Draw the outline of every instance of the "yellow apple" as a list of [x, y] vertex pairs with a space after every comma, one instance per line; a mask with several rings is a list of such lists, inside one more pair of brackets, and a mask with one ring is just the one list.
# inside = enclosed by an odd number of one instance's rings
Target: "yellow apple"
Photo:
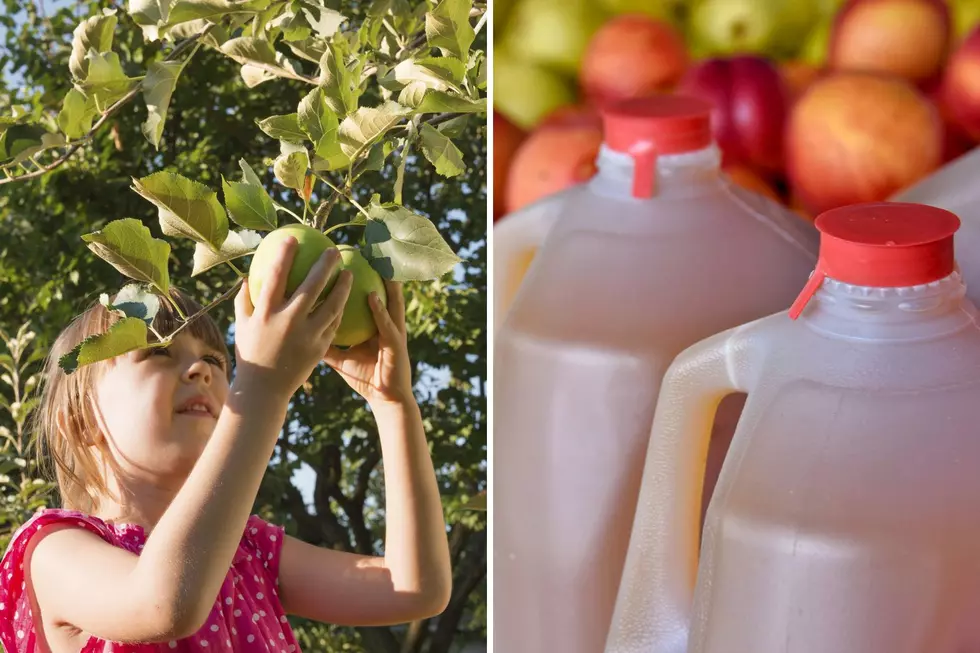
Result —
[[[265, 236], [253, 255], [249, 268], [248, 284], [250, 297], [253, 305], [257, 305], [263, 285], [272, 272], [272, 267], [279, 254], [282, 243], [288, 237], [293, 236], [298, 242], [293, 262], [288, 275], [284, 296], [288, 299], [302, 283], [321, 254], [329, 248], [336, 247], [333, 241], [317, 229], [303, 224], [292, 223], [278, 228]], [[339, 270], [339, 265], [320, 297], [326, 296], [335, 283]]]
[[343, 346], [356, 346], [372, 338], [378, 331], [368, 300], [370, 292], [376, 292], [383, 305], [387, 308], [387, 297], [385, 285], [381, 276], [370, 264], [360, 251], [348, 245], [337, 246], [342, 256], [342, 267], [353, 272], [353, 283], [345, 308], [341, 324], [334, 338], [333, 344]]
[[293, 262], [287, 277], [285, 296], [287, 300], [302, 283], [323, 252], [330, 248], [337, 248], [341, 255], [341, 262], [329, 279], [315, 306], [325, 299], [335, 284], [341, 270], [350, 270], [353, 275], [351, 290], [346, 303], [340, 327], [334, 339], [334, 344], [342, 346], [354, 346], [368, 340], [378, 332], [368, 301], [368, 296], [372, 291], [377, 292], [384, 306], [388, 306], [384, 281], [357, 249], [347, 245], [336, 245], [331, 239], [315, 228], [301, 224], [293, 223], [281, 227], [267, 234], [254, 253], [249, 269], [249, 293], [253, 306], [258, 302], [262, 288], [272, 272], [272, 267], [284, 239], [290, 236], [294, 237], [298, 243]]

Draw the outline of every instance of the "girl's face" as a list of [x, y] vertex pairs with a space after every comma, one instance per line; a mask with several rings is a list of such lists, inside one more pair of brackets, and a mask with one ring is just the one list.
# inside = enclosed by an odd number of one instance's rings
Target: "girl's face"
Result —
[[[168, 479], [180, 483], [189, 474], [213, 431], [229, 391], [224, 353], [215, 350], [196, 337], [182, 333], [166, 348], [155, 348], [134, 352], [115, 358], [97, 383], [95, 395], [97, 416], [107, 444], [122, 473], [136, 480], [167, 484]], [[196, 397], [201, 397], [210, 408], [210, 413], [181, 410]]]

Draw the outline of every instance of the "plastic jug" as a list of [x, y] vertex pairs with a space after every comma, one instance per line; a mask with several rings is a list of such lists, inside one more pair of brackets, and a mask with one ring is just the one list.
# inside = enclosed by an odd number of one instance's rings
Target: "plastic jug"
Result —
[[970, 255], [959, 255], [958, 262], [971, 300], [980, 305], [980, 146], [960, 156], [908, 188], [891, 197], [891, 201], [927, 204], [951, 211], [961, 219], [962, 225], [956, 236], [957, 251], [963, 253], [969, 251]]
[[[605, 642], [630, 531], [656, 396], [663, 373], [676, 353], [708, 335], [775, 311], [793, 299], [815, 264], [819, 238], [812, 225], [767, 199], [732, 185], [719, 171], [720, 152], [711, 140], [709, 104], [689, 98], [671, 95], [626, 102], [604, 110], [605, 143], [597, 160], [599, 172], [592, 180], [546, 201], [538, 210], [554, 220], [495, 338], [494, 387], [494, 649], [511, 653], [599, 653]], [[725, 447], [742, 404], [737, 397], [719, 415], [719, 446]]]
[[[630, 546], [606, 653], [962, 653], [980, 650], [980, 478], [980, 330], [977, 312], [954, 265], [953, 235], [960, 223], [954, 213], [914, 204], [873, 203], [826, 211], [815, 222], [822, 235], [821, 254], [814, 275], [790, 310], [723, 332], [695, 345], [678, 356], [665, 376], [658, 402]], [[712, 409], [724, 395], [737, 390], [747, 392], [747, 400], [708, 510], [698, 558], [697, 512]]]

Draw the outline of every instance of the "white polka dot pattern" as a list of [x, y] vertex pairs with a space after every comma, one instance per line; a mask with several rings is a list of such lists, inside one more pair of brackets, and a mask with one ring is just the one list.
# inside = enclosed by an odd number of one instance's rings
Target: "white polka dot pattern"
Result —
[[[265, 587], [277, 584], [283, 529], [252, 514], [248, 520], [238, 549], [208, 619], [197, 633], [184, 639], [141, 645], [105, 642], [92, 636], [79, 653], [151, 653], [175, 651], [184, 653], [215, 650], [248, 653], [266, 653], [270, 651], [301, 652], [275, 592], [269, 592]], [[42, 509], [16, 531], [0, 563], [0, 643], [7, 653], [38, 653], [40, 649], [33, 626], [23, 570], [23, 559], [29, 539], [41, 528], [56, 523], [70, 523], [97, 534], [109, 543], [139, 555], [146, 537], [141, 526], [130, 524], [114, 524], [74, 511], [55, 509]]]

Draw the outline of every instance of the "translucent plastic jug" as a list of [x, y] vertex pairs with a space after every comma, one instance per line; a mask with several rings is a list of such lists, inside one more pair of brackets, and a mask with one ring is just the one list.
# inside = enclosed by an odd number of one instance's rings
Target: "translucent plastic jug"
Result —
[[[823, 213], [815, 223], [822, 233], [821, 256], [814, 275], [790, 310], [724, 332], [696, 344], [678, 356], [665, 376], [650, 438], [637, 513], [606, 653], [962, 653], [980, 650], [980, 333], [977, 312], [954, 265], [953, 235], [960, 223], [953, 213], [922, 205], [877, 203], [851, 206]], [[722, 397], [735, 390], [747, 392], [747, 400], [708, 510], [699, 552], [697, 513], [712, 410]]]
[[980, 304], [980, 146], [952, 161], [910, 187], [889, 198], [894, 201], [925, 204], [949, 210], [960, 218], [962, 225], [956, 236], [959, 265], [968, 290], [968, 295], [973, 302]]
[[[556, 217], [495, 338], [494, 389], [494, 649], [508, 653], [599, 653], [605, 643], [627, 544], [661, 374], [679, 351], [708, 335], [777, 310], [793, 299], [815, 264], [819, 239], [812, 225], [761, 196], [733, 186], [719, 171], [719, 152], [710, 138], [710, 105], [688, 98], [673, 96], [627, 102], [604, 112], [605, 144], [597, 161], [599, 172], [591, 181], [550, 200], [547, 210]], [[733, 431], [740, 401], [730, 401], [719, 420], [720, 443]]]

